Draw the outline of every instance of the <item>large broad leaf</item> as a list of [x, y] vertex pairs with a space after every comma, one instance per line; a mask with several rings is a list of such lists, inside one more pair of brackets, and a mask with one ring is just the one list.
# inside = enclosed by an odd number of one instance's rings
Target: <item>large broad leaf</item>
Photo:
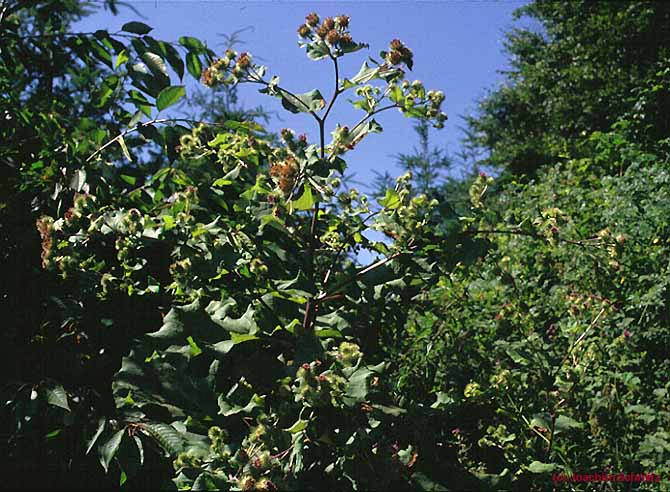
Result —
[[349, 378], [346, 387], [345, 397], [344, 400], [347, 405], [352, 406], [366, 400], [369, 388], [368, 385], [368, 379], [374, 374], [380, 374], [386, 363], [382, 363], [375, 366], [360, 367], [354, 371]]
[[316, 89], [303, 94], [290, 94], [282, 89], [278, 89], [277, 94], [281, 99], [283, 107], [292, 113], [309, 112], [314, 112], [322, 109], [325, 105], [325, 101], [320, 92]]
[[161, 111], [177, 103], [185, 94], [185, 86], [172, 86], [164, 89], [160, 92], [156, 100], [156, 105], [158, 110]]
[[253, 335], [258, 332], [259, 328], [254, 319], [255, 312], [252, 305], [248, 305], [244, 314], [239, 318], [228, 316], [228, 313], [234, 306], [236, 302], [229, 300], [222, 303], [217, 301], [210, 303], [205, 310], [211, 315], [211, 320], [219, 326], [232, 333]]
[[[256, 335], [259, 329], [254, 318], [255, 312], [252, 305], [248, 305], [244, 314], [239, 317], [231, 315], [237, 306], [235, 300], [229, 299], [224, 302], [212, 302], [204, 309], [198, 300], [188, 305], [175, 307], [166, 315], [162, 326], [158, 331], [146, 335], [128, 356], [123, 358], [122, 365], [113, 382], [113, 391], [118, 408], [137, 419], [141, 417], [158, 420], [172, 420], [184, 418], [188, 415], [203, 417], [216, 414], [220, 408], [213, 390], [218, 361], [224, 357], [237, 345], [259, 339]], [[209, 365], [212, 369], [209, 376], [203, 376], [201, 368]]]
[[341, 89], [345, 90], [360, 84], [364, 84], [379, 77], [380, 67], [370, 67], [365, 61], [357, 74], [350, 79], [344, 79]]

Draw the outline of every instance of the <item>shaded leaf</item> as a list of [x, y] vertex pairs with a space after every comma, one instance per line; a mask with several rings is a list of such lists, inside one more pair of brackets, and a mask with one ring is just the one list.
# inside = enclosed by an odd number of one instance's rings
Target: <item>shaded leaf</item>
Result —
[[112, 460], [116, 455], [119, 449], [123, 437], [126, 433], [125, 429], [124, 429], [117, 432], [104, 444], [100, 447], [100, 462], [104, 468], [105, 472], [108, 472], [109, 466]]
[[153, 28], [141, 22], [133, 21], [124, 24], [121, 29], [124, 31], [135, 34], [142, 35], [148, 34]]

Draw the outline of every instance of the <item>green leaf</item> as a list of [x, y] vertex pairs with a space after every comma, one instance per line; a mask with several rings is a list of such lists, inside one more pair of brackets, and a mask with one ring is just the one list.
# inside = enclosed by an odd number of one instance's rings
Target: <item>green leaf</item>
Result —
[[139, 470], [143, 461], [143, 452], [141, 440], [135, 436], [131, 436], [126, 432], [123, 437], [116, 456], [117, 461], [122, 471], [126, 473], [129, 477], [134, 476]]
[[134, 128], [140, 123], [143, 113], [144, 115], [144, 110], [140, 108], [139, 110], [135, 112], [135, 113], [129, 121], [128, 124], [128, 128]]
[[407, 410], [400, 407], [391, 406], [387, 406], [379, 404], [373, 404], [372, 407], [382, 412], [382, 413], [396, 417], [407, 413]]
[[191, 357], [195, 357], [201, 354], [202, 350], [197, 344], [194, 340], [192, 336], [186, 337], [188, 342], [191, 350]]
[[158, 43], [161, 48], [166, 59], [172, 68], [178, 76], [180, 80], [183, 79], [184, 73], [184, 62], [181, 58], [178, 51], [170, 44], [162, 41]]
[[195, 79], [200, 80], [203, 71], [202, 64], [198, 55], [192, 52], [188, 52], [186, 56], [186, 66], [188, 71]]
[[207, 311], [210, 313], [212, 321], [226, 330], [233, 333], [253, 335], [258, 332], [259, 328], [254, 319], [255, 311], [250, 303], [244, 315], [239, 318], [232, 318], [226, 315], [232, 306], [230, 303], [224, 304], [213, 302], [207, 307]]
[[387, 209], [393, 210], [398, 208], [401, 204], [401, 200], [399, 194], [395, 190], [387, 189], [384, 199], [378, 199], [378, 203], [383, 207]]
[[213, 348], [217, 351], [223, 354], [227, 354], [234, 346], [245, 342], [259, 339], [259, 337], [252, 335], [246, 334], [230, 333], [232, 339], [219, 342], [213, 345]]
[[319, 43], [310, 43], [306, 45], [306, 52], [308, 57], [313, 60], [317, 61], [325, 58], [329, 55], [330, 51], [326, 43], [321, 42]]
[[136, 181], [136, 178], [133, 176], [122, 174], [121, 173], [120, 177], [122, 180], [132, 186], [135, 185]]
[[554, 425], [554, 429], [557, 431], [563, 431], [576, 428], [579, 429], [585, 425], [565, 415], [561, 415], [556, 418]]
[[61, 433], [62, 429], [57, 429], [53, 431], [46, 434], [45, 437], [46, 440], [52, 439], [56, 437]]
[[52, 405], [62, 408], [68, 411], [70, 411], [66, 392], [62, 385], [55, 384], [46, 388], [47, 402]]
[[365, 61], [357, 74], [350, 79], [344, 79], [341, 89], [344, 90], [353, 87], [357, 85], [366, 83], [374, 79], [378, 78], [380, 69], [379, 67], [370, 67]]
[[164, 61], [161, 56], [157, 54], [152, 52], [147, 51], [141, 54], [141, 58], [146, 64], [149, 69], [153, 75], [157, 77], [159, 85], [169, 85], [169, 78], [167, 68]]
[[100, 418], [98, 422], [98, 427], [94, 435], [88, 443], [87, 449], [86, 450], [86, 454], [88, 455], [95, 444], [97, 440], [103, 432], [105, 428], [106, 424], [106, 419], [102, 418]]
[[126, 433], [125, 428], [115, 433], [106, 443], [101, 446], [100, 451], [100, 461], [105, 471], [108, 472], [109, 466], [112, 460], [116, 455], [119, 449], [123, 437]]
[[124, 48], [117, 56], [117, 58], [114, 67], [116, 69], [121, 65], [129, 60], [129, 56], [126, 50]]
[[164, 89], [160, 92], [157, 98], [156, 103], [157, 109], [161, 111], [173, 105], [179, 101], [185, 94], [185, 86], [172, 86]]
[[127, 147], [125, 140], [123, 136], [120, 136], [116, 138], [121, 148], [123, 153], [127, 160], [132, 162], [132, 158]]
[[184, 440], [174, 427], [163, 423], [152, 423], [150, 424], [145, 424], [141, 427], [148, 435], [156, 440], [166, 452], [172, 456], [176, 455], [184, 449]]
[[123, 31], [135, 34], [142, 35], [148, 34], [153, 28], [141, 22], [133, 21], [123, 24], [122, 29]]
[[450, 490], [450, 489], [434, 481], [430, 478], [424, 474], [420, 472], [414, 472], [411, 477], [413, 483], [417, 486], [417, 490], [434, 492], [441, 491], [446, 491]]
[[538, 461], [533, 461], [528, 467], [528, 469], [531, 473], [542, 474], [550, 473], [557, 469], [559, 465], [553, 464], [545, 463]]
[[300, 419], [299, 420], [295, 422], [292, 426], [284, 430], [290, 433], [294, 434], [303, 430], [307, 427], [309, 421]]
[[203, 472], [195, 479], [191, 488], [192, 491], [216, 491], [223, 490], [221, 486], [217, 484], [211, 474], [206, 472]]
[[220, 409], [219, 413], [225, 417], [227, 417], [241, 413], [249, 413], [256, 408], [262, 408], [263, 406], [265, 397], [254, 394], [246, 405], [242, 407], [243, 406], [232, 404], [225, 400], [223, 394], [219, 397], [218, 401]]
[[196, 38], [187, 36], [181, 36], [178, 41], [181, 45], [192, 50], [201, 51], [205, 50], [205, 46], [201, 41]]
[[305, 185], [303, 193], [299, 199], [293, 201], [293, 208], [296, 210], [310, 210], [314, 205], [315, 202], [310, 185]]
[[281, 99], [283, 107], [292, 113], [309, 112], [313, 112], [322, 109], [325, 105], [325, 101], [320, 92], [316, 89], [303, 94], [290, 94], [282, 89], [278, 89], [278, 95]]

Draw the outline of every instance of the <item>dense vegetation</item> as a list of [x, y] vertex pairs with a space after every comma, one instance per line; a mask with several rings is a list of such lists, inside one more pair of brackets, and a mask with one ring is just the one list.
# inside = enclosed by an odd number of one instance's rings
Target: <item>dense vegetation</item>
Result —
[[[339, 58], [360, 56], [367, 47], [345, 17], [307, 16], [297, 33], [309, 59], [332, 71], [333, 85], [297, 95], [248, 53], [215, 53], [192, 36], [171, 44], [151, 37], [151, 26], [131, 21], [118, 32], [72, 33], [71, 26], [91, 6], [79, 1], [0, 2], [0, 112], [2, 136], [0, 198], [0, 312], [4, 321], [1, 452], [3, 478], [16, 487], [229, 490], [551, 490], [555, 473], [657, 473], [665, 483], [625, 486], [663, 489], [670, 469], [669, 399], [670, 293], [669, 163], [670, 9], [662, 2], [535, 2], [519, 11], [541, 23], [541, 31], [515, 30], [507, 38], [513, 65], [505, 84], [483, 100], [478, 114], [469, 119], [469, 147], [487, 156], [475, 165], [497, 170], [439, 184], [450, 158], [428, 146], [428, 126], [443, 127], [443, 93], [405, 79], [414, 53], [396, 38], [356, 74], [340, 73]], [[421, 148], [400, 158], [410, 173], [383, 187], [375, 200], [342, 185], [346, 154], [383, 127], [376, 120], [398, 111], [418, 120]], [[237, 84], [253, 84], [292, 113], [304, 113], [320, 132], [316, 143], [289, 129], [274, 137], [239, 106], [190, 110], [197, 118], [173, 118], [167, 110], [185, 99], [184, 77], [190, 76], [233, 103]], [[334, 124], [329, 118], [332, 106], [352, 97], [361, 120]], [[383, 233], [384, 241], [370, 239], [369, 229]], [[562, 486], [585, 490], [589, 484], [573, 483]]]

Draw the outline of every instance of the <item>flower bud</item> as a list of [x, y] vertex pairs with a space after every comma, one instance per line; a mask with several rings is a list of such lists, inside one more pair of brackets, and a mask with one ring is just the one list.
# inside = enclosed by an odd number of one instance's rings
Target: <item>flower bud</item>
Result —
[[311, 35], [311, 30], [309, 26], [305, 24], [304, 24], [299, 27], [297, 31], [301, 38], [307, 38]]
[[269, 479], [265, 477], [262, 478], [257, 481], [256, 486], [256, 490], [262, 491], [265, 492], [276, 492], [278, 489], [276, 485]]
[[326, 40], [328, 44], [333, 45], [337, 44], [340, 39], [340, 35], [335, 29], [331, 29], [326, 36]]
[[319, 16], [315, 13], [313, 12], [306, 16], [306, 24], [311, 27], [314, 27], [318, 25], [320, 20]]
[[348, 16], [344, 15], [340, 15], [335, 18], [336, 25], [340, 28], [342, 29], [346, 29], [349, 25], [350, 18]]
[[244, 491], [250, 491], [255, 489], [256, 482], [254, 478], [250, 475], [245, 475], [239, 479], [238, 485], [241, 490]]

